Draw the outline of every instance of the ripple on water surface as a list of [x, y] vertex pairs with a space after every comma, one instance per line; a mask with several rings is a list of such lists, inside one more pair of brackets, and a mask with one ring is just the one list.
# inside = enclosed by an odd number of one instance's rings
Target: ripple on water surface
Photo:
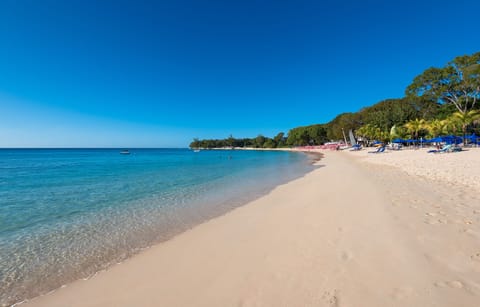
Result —
[[227, 211], [265, 193], [278, 184], [300, 176], [313, 168], [305, 155], [285, 152], [217, 151], [205, 151], [194, 153], [188, 150], [141, 149], [132, 151], [130, 156], [119, 155], [117, 150], [0, 150], [0, 305], [11, 304], [47, 292], [76, 279], [88, 277], [96, 272], [124, 259], [153, 243], [162, 241], [203, 221]]

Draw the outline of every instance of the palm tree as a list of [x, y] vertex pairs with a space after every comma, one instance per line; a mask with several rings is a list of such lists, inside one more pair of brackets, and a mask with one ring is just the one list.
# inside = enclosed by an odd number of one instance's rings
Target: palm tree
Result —
[[466, 135], [467, 127], [473, 123], [478, 120], [480, 120], [480, 112], [476, 110], [471, 110], [464, 113], [458, 112], [453, 113], [451, 117], [451, 121], [458, 124], [462, 129], [463, 134], [464, 144], [466, 143], [466, 138], [465, 140]]
[[390, 138], [390, 132], [382, 130], [383, 129], [377, 128], [376, 131], [376, 139], [384, 143], [387, 142]]
[[356, 134], [368, 140], [368, 142], [372, 141], [373, 140], [378, 140], [384, 142], [389, 140], [390, 134], [386, 131], [385, 131], [374, 125], [368, 124], [365, 125], [356, 130]]
[[374, 138], [374, 128], [372, 125], [368, 124], [367, 125], [361, 126], [356, 132], [357, 135], [362, 137], [368, 140], [372, 140], [370, 139]]
[[398, 134], [396, 125], [393, 125], [390, 130], [390, 141], [392, 142], [394, 138], [398, 137]]
[[426, 123], [425, 128], [429, 133], [432, 137], [437, 137], [441, 135], [443, 131], [445, 126], [445, 122], [437, 119], [435, 119], [431, 121]]
[[418, 119], [412, 120], [404, 124], [404, 126], [407, 130], [407, 132], [411, 133], [414, 138], [414, 139], [418, 139], [418, 134], [421, 130], [425, 129], [426, 125], [425, 126], [426, 122], [424, 119], [420, 119], [416, 118]]
[[443, 125], [443, 129], [442, 131], [443, 133], [448, 135], [452, 134], [456, 134], [459, 128], [459, 125], [457, 121], [454, 121], [452, 117], [450, 117], [441, 121]]

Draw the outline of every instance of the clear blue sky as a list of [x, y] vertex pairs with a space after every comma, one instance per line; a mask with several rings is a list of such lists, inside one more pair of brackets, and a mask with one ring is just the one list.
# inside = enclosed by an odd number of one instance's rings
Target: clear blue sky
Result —
[[278, 1], [181, 1], [75, 1], [1, 0], [0, 5], [0, 147], [186, 147], [193, 137], [208, 138], [222, 138], [232, 134], [237, 137], [253, 137], [260, 133], [269, 136], [296, 126], [327, 122], [341, 112], [355, 111], [384, 99], [403, 96], [404, 90], [414, 77], [430, 66], [442, 66], [454, 57], [479, 51], [480, 1], [408, 1]]

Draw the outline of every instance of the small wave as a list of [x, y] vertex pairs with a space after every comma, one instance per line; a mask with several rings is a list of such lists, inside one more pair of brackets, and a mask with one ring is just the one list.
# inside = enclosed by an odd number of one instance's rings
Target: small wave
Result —
[[[0, 232], [0, 259], [0, 277], [0, 293], [9, 293], [9, 297], [0, 294], [0, 304], [12, 304], [57, 289], [74, 280], [88, 280], [113, 265], [122, 263], [131, 256], [211, 218], [221, 215], [232, 209], [267, 193], [277, 185], [301, 176], [314, 168], [306, 162], [306, 156], [296, 153], [281, 153], [231, 152], [236, 158], [231, 160], [217, 159], [214, 152], [202, 154], [189, 161], [183, 161], [184, 153], [170, 152], [165, 154], [147, 151], [146, 157], [138, 154], [134, 165], [125, 165], [123, 159], [118, 163], [93, 157], [94, 165], [80, 160], [81, 172], [62, 169], [55, 169], [42, 180], [42, 185], [36, 191], [37, 195], [27, 195], [32, 202], [24, 202], [23, 214], [39, 215], [39, 222], [16, 232]], [[10, 194], [13, 198], [32, 193], [32, 189]], [[56, 172], [61, 172], [60, 180], [55, 177]]]

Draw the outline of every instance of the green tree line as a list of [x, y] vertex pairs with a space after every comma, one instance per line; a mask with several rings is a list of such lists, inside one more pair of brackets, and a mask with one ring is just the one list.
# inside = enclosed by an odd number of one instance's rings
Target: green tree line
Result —
[[319, 145], [332, 140], [339, 140], [343, 139], [342, 129], [346, 132], [350, 130], [354, 131], [357, 137], [362, 137], [367, 140], [387, 141], [397, 137], [407, 138], [432, 137], [449, 134], [463, 135], [474, 132], [478, 133], [480, 118], [480, 108], [478, 100], [480, 100], [480, 51], [471, 55], [458, 56], [443, 67], [432, 67], [415, 77], [412, 82], [405, 90], [405, 96], [401, 98], [386, 99], [356, 112], [340, 114], [328, 123], [293, 128], [285, 135], [282, 131], [272, 138], [260, 135], [254, 138], [244, 138], [238, 139], [231, 136], [225, 139], [214, 140], [210, 139], [203, 140], [195, 139], [189, 146], [193, 148], [238, 147], [270, 148], [292, 146]]

